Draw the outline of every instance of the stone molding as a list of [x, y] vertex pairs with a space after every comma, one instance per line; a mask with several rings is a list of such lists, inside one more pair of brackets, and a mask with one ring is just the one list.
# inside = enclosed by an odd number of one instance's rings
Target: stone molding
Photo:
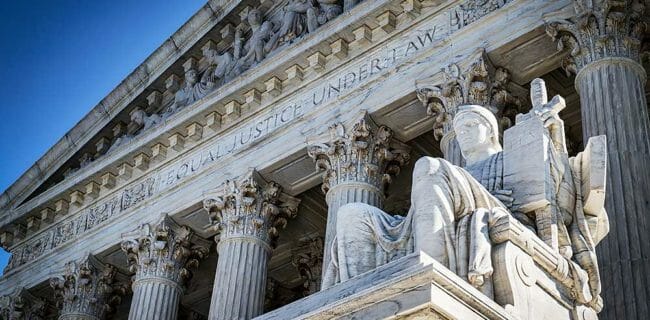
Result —
[[395, 175], [399, 173], [401, 167], [410, 160], [408, 147], [393, 138], [393, 131], [385, 125], [377, 125], [364, 110], [363, 116], [348, 129], [341, 123], [335, 123], [329, 127], [329, 141], [325, 143], [315, 143], [308, 146], [308, 155], [315, 161], [317, 171], [323, 171], [323, 183], [321, 188], [326, 195], [329, 190], [343, 184], [353, 183], [358, 184], [362, 187], [366, 184], [383, 194]]
[[89, 255], [79, 261], [71, 261], [66, 264], [64, 272], [61, 276], [56, 276], [50, 279], [50, 285], [54, 289], [60, 308], [60, 317], [69, 314], [82, 314], [101, 319], [115, 311], [115, 306], [121, 302], [121, 297], [127, 292], [127, 286], [118, 280], [118, 270], [112, 265], [108, 264], [104, 264], [92, 255]]
[[208, 213], [213, 229], [219, 234], [214, 238], [218, 242], [228, 241], [234, 239], [249, 238], [261, 241], [269, 249], [274, 246], [279, 234], [279, 230], [285, 227], [288, 220], [296, 216], [300, 200], [283, 193], [280, 185], [274, 182], [266, 182], [254, 169], [236, 181], [232, 180], [226, 181], [223, 187], [207, 194], [203, 202], [203, 206]]
[[546, 32], [557, 44], [558, 51], [566, 50], [567, 54], [562, 63], [563, 68], [569, 73], [577, 73], [590, 64], [604, 58], [625, 58], [640, 63], [642, 41], [648, 27], [646, 5], [641, 1], [600, 1], [574, 0], [574, 12], [558, 12], [550, 14], [544, 17], [546, 24]]
[[40, 320], [45, 319], [46, 308], [47, 304], [44, 300], [33, 295], [24, 288], [20, 287], [13, 294], [0, 296], [0, 318], [8, 320]]
[[199, 262], [207, 256], [210, 246], [210, 242], [199, 237], [188, 227], [179, 225], [165, 214], [160, 221], [152, 225], [144, 224], [134, 231], [123, 235], [124, 240], [121, 245], [122, 250], [126, 253], [130, 271], [135, 273], [134, 280], [134, 286], [143, 281], [170, 281], [174, 286], [179, 286], [182, 290], [192, 275], [190, 269], [198, 267]]

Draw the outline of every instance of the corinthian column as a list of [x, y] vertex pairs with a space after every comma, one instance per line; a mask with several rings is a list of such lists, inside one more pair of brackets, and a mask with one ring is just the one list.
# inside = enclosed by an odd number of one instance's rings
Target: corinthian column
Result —
[[591, 136], [606, 135], [608, 148], [608, 167], [606, 197], [606, 206], [610, 219], [611, 231], [598, 247], [602, 277], [605, 288], [603, 292], [605, 307], [601, 315], [607, 319], [646, 319], [650, 311], [650, 245], [650, 224], [648, 218], [650, 211], [650, 126], [644, 89], [647, 76], [640, 62], [640, 50], [643, 33], [647, 27], [648, 12], [642, 1], [595, 1], [575, 0], [573, 9], [547, 16], [547, 32], [558, 44], [558, 50], [568, 49], [562, 66], [569, 72], [577, 73], [575, 85], [580, 97], [584, 142]]
[[355, 123], [349, 131], [341, 122], [330, 126], [330, 138], [327, 144], [313, 144], [308, 147], [308, 153], [316, 162], [316, 170], [324, 170], [322, 189], [325, 193], [328, 210], [323, 259], [323, 279], [325, 277], [326, 266], [331, 262], [331, 247], [336, 235], [336, 227], [337, 213], [340, 207], [346, 204], [359, 202], [382, 208], [386, 189], [391, 181], [391, 176], [398, 174], [401, 167], [409, 160], [408, 147], [393, 139], [393, 131], [385, 125], [378, 126], [365, 112], [360, 120]]
[[79, 262], [73, 261], [67, 263], [63, 275], [50, 279], [50, 284], [53, 288], [59, 301], [60, 311], [59, 320], [101, 320], [105, 319], [114, 312], [114, 307], [121, 302], [121, 296], [126, 292], [126, 286], [116, 281], [117, 269], [109, 264], [104, 264], [91, 255], [89, 255]]
[[510, 92], [510, 72], [503, 68], [493, 66], [483, 48], [477, 50], [470, 56], [462, 61], [450, 65], [437, 74], [429, 78], [416, 81], [416, 91], [418, 98], [427, 109], [427, 113], [434, 118], [434, 136], [440, 141], [440, 145], [444, 158], [455, 165], [464, 166], [464, 160], [457, 142], [452, 121], [459, 107], [465, 105], [478, 105], [487, 108], [494, 113], [499, 121], [500, 129], [504, 130], [513, 124], [514, 117], [519, 113], [523, 104], [522, 99], [514, 97]]
[[198, 266], [199, 260], [203, 258], [209, 253], [210, 242], [195, 235], [189, 227], [179, 225], [166, 215], [154, 225], [145, 224], [135, 231], [131, 233], [123, 235], [122, 249], [127, 254], [130, 270], [135, 273], [133, 285], [133, 297], [129, 314], [129, 320], [172, 320], [177, 318], [180, 300], [186, 283], [191, 276], [190, 268]]
[[33, 295], [28, 291], [21, 287], [16, 290], [14, 294], [0, 297], [0, 319], [13, 320], [34, 320], [45, 319], [46, 304], [44, 300]]
[[296, 216], [299, 200], [282, 193], [279, 185], [273, 182], [266, 183], [254, 170], [238, 181], [227, 181], [223, 187], [208, 194], [204, 202], [204, 207], [209, 213], [213, 227], [217, 232], [217, 249], [219, 254], [209, 315], [209, 319], [250, 319], [263, 313], [267, 275], [267, 267], [269, 259], [279, 233], [278, 229], [286, 226], [287, 219]]

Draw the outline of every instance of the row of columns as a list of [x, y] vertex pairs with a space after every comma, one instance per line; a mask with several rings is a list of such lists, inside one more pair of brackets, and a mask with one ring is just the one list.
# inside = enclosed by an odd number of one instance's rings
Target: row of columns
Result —
[[[548, 33], [564, 46], [572, 49], [564, 65], [570, 71], [577, 72], [575, 84], [580, 96], [584, 138], [605, 134], [608, 141], [608, 181], [606, 206], [612, 221], [612, 232], [599, 247], [605, 298], [604, 318], [641, 318], [650, 311], [650, 267], [648, 263], [650, 236], [646, 215], [650, 210], [650, 126], [644, 89], [647, 76], [639, 58], [640, 35], [637, 26], [639, 5], [633, 6], [623, 0], [616, 9], [599, 3], [576, 7], [575, 18], [548, 22]], [[227, 181], [222, 187], [207, 194], [204, 204], [217, 235], [218, 260], [210, 309], [209, 319], [249, 319], [263, 313], [268, 261], [280, 229], [296, 214], [299, 201], [283, 193], [277, 184], [265, 181], [253, 170], [238, 181]], [[405, 145], [394, 139], [388, 127], [375, 124], [365, 112], [358, 121], [347, 125], [339, 123], [330, 127], [330, 140], [308, 146], [308, 152], [323, 173], [323, 190], [329, 207], [323, 252], [322, 265], [327, 266], [331, 262], [330, 249], [335, 237], [336, 213], [343, 204], [361, 202], [382, 208], [386, 189], [392, 178], [409, 159], [409, 152]], [[175, 319], [184, 287], [191, 274], [189, 269], [207, 255], [209, 244], [187, 228], [166, 217], [154, 226], [146, 225], [127, 235], [122, 246], [128, 257], [131, 270], [134, 274], [133, 297], [129, 319]], [[466, 104], [482, 105], [492, 109], [504, 130], [524, 103], [511, 93], [508, 70], [492, 66], [482, 49], [468, 59], [446, 67], [443, 77], [436, 76], [416, 82], [417, 94], [435, 120], [434, 132], [440, 140], [445, 158], [457, 165], [464, 164], [450, 124], [457, 108]], [[69, 264], [64, 276], [53, 279], [51, 284], [62, 298], [60, 319], [105, 319], [125, 291], [114, 268], [89, 257], [82, 262]]]

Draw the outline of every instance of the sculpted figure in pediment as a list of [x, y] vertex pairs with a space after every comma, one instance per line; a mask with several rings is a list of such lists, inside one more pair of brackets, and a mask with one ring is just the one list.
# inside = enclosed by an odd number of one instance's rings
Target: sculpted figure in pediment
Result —
[[294, 39], [308, 33], [314, 32], [318, 27], [342, 13], [342, 9], [337, 0], [291, 0], [285, 7], [281, 26], [279, 32], [279, 40], [281, 44], [290, 42]]
[[[441, 263], [487, 295], [492, 296], [492, 245], [488, 231], [501, 219], [514, 216], [546, 242], [548, 226], [553, 226], [555, 231], [548, 243], [568, 261], [569, 275], [573, 281], [577, 299], [580, 303], [592, 305], [597, 309], [600, 299], [600, 282], [594, 247], [608, 232], [607, 214], [604, 209], [604, 200], [591, 192], [589, 180], [604, 175], [603, 166], [606, 162], [603, 136], [592, 138], [586, 151], [571, 159], [566, 152], [563, 123], [558, 114], [564, 103], [559, 96], [547, 103], [542, 80], [536, 79], [531, 86], [536, 94], [543, 91], [544, 97], [533, 101], [533, 111], [517, 119], [514, 137], [507, 132], [504, 141], [511, 149], [503, 150], [499, 140], [499, 128], [496, 116], [483, 106], [473, 105], [460, 106], [453, 119], [453, 127], [466, 164], [462, 169], [443, 159], [424, 157], [416, 162], [413, 172], [410, 210], [406, 216], [394, 216], [368, 204], [356, 203], [348, 204], [340, 208], [337, 214], [336, 238], [331, 249], [333, 256], [323, 279], [323, 288], [349, 279], [409, 253], [418, 252], [429, 256]], [[543, 157], [527, 153], [525, 141], [530, 138]], [[528, 129], [538, 125], [540, 136]], [[532, 172], [527, 169], [538, 165], [542, 170]], [[545, 215], [543, 224], [538, 224], [541, 218], [535, 215]], [[544, 201], [528, 201], [531, 196]], [[536, 206], [530, 211], [531, 202]], [[600, 188], [598, 194], [604, 194]]]
[[191, 66], [186, 68], [185, 73], [185, 77], [183, 85], [175, 94], [175, 99], [173, 104], [167, 112], [168, 115], [176, 112], [182, 108], [202, 98], [215, 88], [215, 80], [214, 75], [210, 72], [204, 72], [199, 80], [197, 69]]
[[268, 21], [263, 21], [262, 12], [258, 9], [251, 9], [247, 17], [248, 23], [251, 29], [250, 36], [242, 48], [241, 45], [242, 40], [241, 29], [237, 29], [235, 39], [235, 52], [234, 56], [238, 59], [237, 67], [237, 71], [241, 72], [262, 61], [271, 51], [277, 47], [278, 41], [278, 33], [273, 32], [274, 27], [272, 22]]

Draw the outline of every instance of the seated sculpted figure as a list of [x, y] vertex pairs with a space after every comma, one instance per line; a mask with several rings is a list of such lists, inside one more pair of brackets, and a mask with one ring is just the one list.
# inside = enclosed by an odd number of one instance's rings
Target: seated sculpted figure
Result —
[[[324, 275], [323, 288], [342, 282], [412, 252], [419, 252], [427, 255], [444, 265], [487, 295], [492, 296], [492, 276], [491, 245], [488, 229], [500, 218], [511, 214], [534, 230], [531, 219], [511, 208], [513, 201], [511, 190], [504, 190], [504, 165], [502, 148], [499, 142], [499, 129], [495, 116], [483, 106], [467, 105], [459, 107], [453, 121], [453, 128], [466, 163], [463, 169], [443, 159], [424, 157], [416, 162], [413, 172], [410, 210], [406, 216], [394, 216], [368, 204], [354, 203], [342, 206], [337, 213], [336, 238], [331, 249], [332, 259]], [[570, 248], [563, 251], [565, 257], [572, 260], [570, 273], [584, 296], [576, 298], [586, 304], [599, 299], [600, 286], [594, 247], [607, 232], [606, 214], [603, 209], [598, 217], [586, 217], [582, 209], [582, 202], [576, 200], [579, 186], [572, 170], [573, 159], [569, 159], [566, 152], [554, 152], [550, 174], [556, 182], [555, 187], [557, 206], [562, 214], [560, 236]], [[549, 105], [534, 113], [549, 131], [553, 140], [549, 148], [563, 151], [563, 136], [556, 133], [564, 128], [557, 112]]]

